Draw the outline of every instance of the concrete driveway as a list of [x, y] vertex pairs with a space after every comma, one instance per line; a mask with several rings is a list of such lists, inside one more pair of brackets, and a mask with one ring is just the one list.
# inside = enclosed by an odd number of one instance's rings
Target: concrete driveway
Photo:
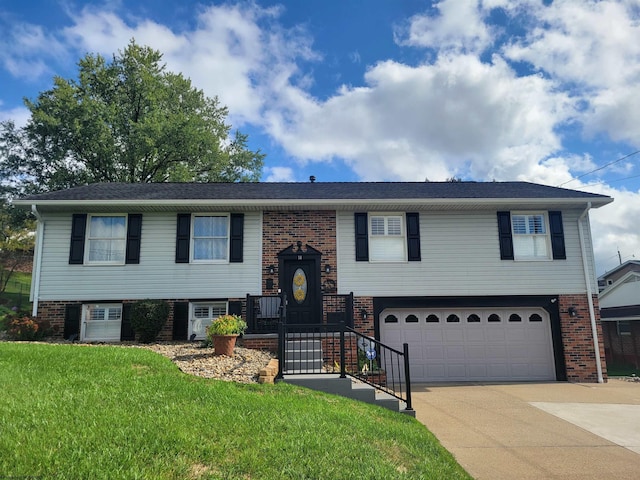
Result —
[[553, 383], [432, 385], [420, 384], [412, 386], [412, 397], [417, 419], [423, 423], [456, 458], [461, 465], [477, 480], [553, 479], [574, 480], [601, 479], [640, 480], [640, 383], [613, 379], [605, 384], [579, 384], [559, 382]]

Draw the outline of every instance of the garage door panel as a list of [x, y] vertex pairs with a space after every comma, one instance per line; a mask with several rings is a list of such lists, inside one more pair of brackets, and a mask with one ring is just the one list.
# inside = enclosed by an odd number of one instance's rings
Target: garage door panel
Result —
[[464, 334], [466, 343], [480, 343], [484, 344], [486, 342], [484, 329], [480, 328], [476, 325], [473, 327], [465, 327]]
[[462, 345], [445, 345], [446, 356], [447, 360], [453, 362], [459, 361], [465, 358], [465, 347]]
[[466, 378], [480, 378], [487, 377], [488, 373], [487, 372], [487, 365], [483, 364], [477, 364], [473, 365], [467, 365]]
[[459, 364], [450, 364], [446, 365], [447, 377], [450, 377], [456, 380], [463, 379], [467, 378], [466, 371], [466, 365], [463, 363]]
[[445, 330], [444, 335], [444, 342], [464, 342], [464, 332], [462, 328], [457, 328], [455, 329], [451, 328]]
[[[518, 380], [555, 380], [555, 372], [549, 315], [544, 310], [533, 308], [513, 309], [503, 307], [490, 309], [430, 310], [386, 310], [381, 316], [393, 315], [400, 320], [396, 323], [381, 322], [381, 341], [401, 351], [403, 343], [408, 343], [412, 377], [413, 381], [452, 381], [493, 380], [497, 381]], [[408, 317], [419, 321], [405, 322]], [[538, 321], [529, 321], [532, 315]]]
[[[425, 360], [430, 361], [441, 361], [445, 360], [445, 348], [441, 344], [437, 346], [433, 346], [423, 350]], [[412, 357], [411, 349], [409, 350], [410, 360]]]

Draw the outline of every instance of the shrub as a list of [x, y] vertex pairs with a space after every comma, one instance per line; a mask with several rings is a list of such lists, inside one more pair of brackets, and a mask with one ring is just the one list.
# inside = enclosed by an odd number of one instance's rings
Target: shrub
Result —
[[150, 343], [154, 342], [167, 321], [169, 314], [169, 305], [166, 301], [156, 300], [145, 300], [134, 303], [131, 310], [131, 325], [138, 336], [140, 343]]
[[50, 326], [48, 321], [44, 321], [25, 313], [18, 313], [13, 316], [8, 316], [7, 329], [7, 333], [10, 339], [21, 341], [32, 341], [39, 340], [50, 334]]

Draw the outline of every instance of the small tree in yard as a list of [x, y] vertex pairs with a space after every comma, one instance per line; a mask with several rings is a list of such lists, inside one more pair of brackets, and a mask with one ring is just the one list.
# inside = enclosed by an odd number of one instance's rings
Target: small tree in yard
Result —
[[142, 343], [150, 343], [154, 342], [167, 321], [169, 314], [169, 304], [165, 301], [144, 300], [133, 304], [131, 312], [131, 324], [138, 337], [138, 340]]

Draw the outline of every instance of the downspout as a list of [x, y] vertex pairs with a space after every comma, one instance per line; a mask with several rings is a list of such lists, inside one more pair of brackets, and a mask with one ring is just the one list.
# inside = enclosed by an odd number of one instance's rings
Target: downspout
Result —
[[594, 348], [596, 364], [598, 383], [604, 383], [597, 330], [594, 306], [592, 296], [592, 283], [589, 272], [589, 268], [583, 228], [583, 220], [586, 216], [591, 208], [592, 204], [589, 201], [585, 210], [578, 219], [578, 227], [584, 272], [589, 310]]
[[35, 252], [33, 270], [33, 278], [31, 292], [31, 297], [33, 304], [32, 315], [37, 317], [39, 296], [41, 264], [43, 246], [44, 226], [44, 221], [39, 213], [35, 204], [32, 204], [31, 210], [37, 220]]

